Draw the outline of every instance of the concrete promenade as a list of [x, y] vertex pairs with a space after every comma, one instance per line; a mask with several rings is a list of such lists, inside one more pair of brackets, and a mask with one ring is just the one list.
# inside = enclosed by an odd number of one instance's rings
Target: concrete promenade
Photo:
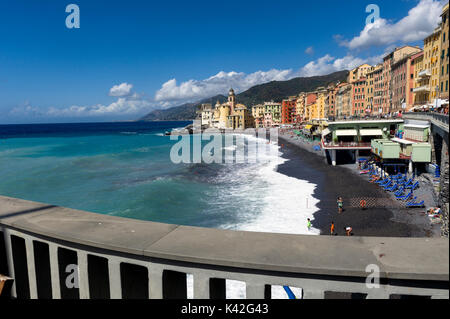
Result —
[[[380, 277], [389, 280], [407, 280], [430, 282], [449, 282], [449, 239], [431, 238], [399, 238], [291, 235], [223, 230], [173, 225], [109, 216], [12, 198], [0, 196], [0, 230], [5, 238], [6, 248], [9, 270], [15, 270], [12, 261], [8, 259], [13, 256], [7, 234], [23, 235], [26, 240], [41, 240], [51, 244], [55, 243], [80, 251], [124, 256], [129, 260], [156, 260], [161, 264], [179, 263], [182, 267], [211, 268], [234, 272], [238, 269], [243, 272], [258, 273], [276, 276], [279, 282], [283, 276], [292, 277], [310, 275], [321, 275], [345, 280], [350, 277], [365, 278], [368, 274], [365, 268], [372, 263], [380, 268]], [[448, 289], [443, 297], [448, 298]]]

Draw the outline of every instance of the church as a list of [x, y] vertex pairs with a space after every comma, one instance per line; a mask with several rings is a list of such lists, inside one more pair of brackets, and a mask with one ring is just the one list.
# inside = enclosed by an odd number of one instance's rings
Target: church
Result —
[[210, 126], [221, 129], [243, 129], [250, 128], [254, 127], [254, 119], [250, 112], [245, 105], [236, 103], [236, 96], [233, 89], [231, 88], [228, 94], [228, 100], [226, 103], [220, 104], [218, 100], [212, 113], [211, 125]]

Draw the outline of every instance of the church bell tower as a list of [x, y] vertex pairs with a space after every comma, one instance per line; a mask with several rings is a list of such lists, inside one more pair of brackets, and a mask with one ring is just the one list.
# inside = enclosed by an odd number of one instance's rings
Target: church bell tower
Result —
[[234, 113], [234, 109], [236, 104], [236, 97], [233, 89], [231, 88], [230, 87], [228, 98], [228, 104], [230, 107], [230, 113], [232, 114]]

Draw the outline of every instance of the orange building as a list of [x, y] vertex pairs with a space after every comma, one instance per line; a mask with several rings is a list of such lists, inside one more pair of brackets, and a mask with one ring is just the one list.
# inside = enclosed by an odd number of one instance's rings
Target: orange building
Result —
[[282, 101], [281, 124], [293, 124], [297, 122], [296, 109], [296, 99], [292, 98], [293, 99], [286, 99]]

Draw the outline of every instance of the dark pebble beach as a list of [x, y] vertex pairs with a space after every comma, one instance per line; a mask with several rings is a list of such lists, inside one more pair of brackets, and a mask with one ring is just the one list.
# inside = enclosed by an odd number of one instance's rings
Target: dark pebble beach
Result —
[[[280, 135], [279, 140], [283, 157], [289, 160], [278, 166], [278, 172], [293, 177], [309, 181], [317, 185], [313, 197], [320, 200], [317, 206], [320, 210], [313, 215], [312, 226], [320, 230], [322, 235], [330, 235], [331, 222], [335, 223], [335, 236], [345, 236], [345, 227], [349, 226], [353, 229], [352, 234], [353, 236], [407, 237], [427, 237], [436, 236], [436, 231], [424, 214], [425, 208], [406, 209], [403, 202], [396, 201], [392, 196], [377, 185], [368, 182], [368, 176], [361, 175], [345, 166], [332, 166], [327, 163], [323, 151], [314, 151], [311, 144], [291, 139], [289, 136]], [[343, 213], [338, 213], [337, 200], [339, 196], [343, 198], [344, 208]], [[361, 198], [366, 200], [367, 206], [364, 210], [359, 206]], [[354, 169], [356, 164], [352, 164]]]

